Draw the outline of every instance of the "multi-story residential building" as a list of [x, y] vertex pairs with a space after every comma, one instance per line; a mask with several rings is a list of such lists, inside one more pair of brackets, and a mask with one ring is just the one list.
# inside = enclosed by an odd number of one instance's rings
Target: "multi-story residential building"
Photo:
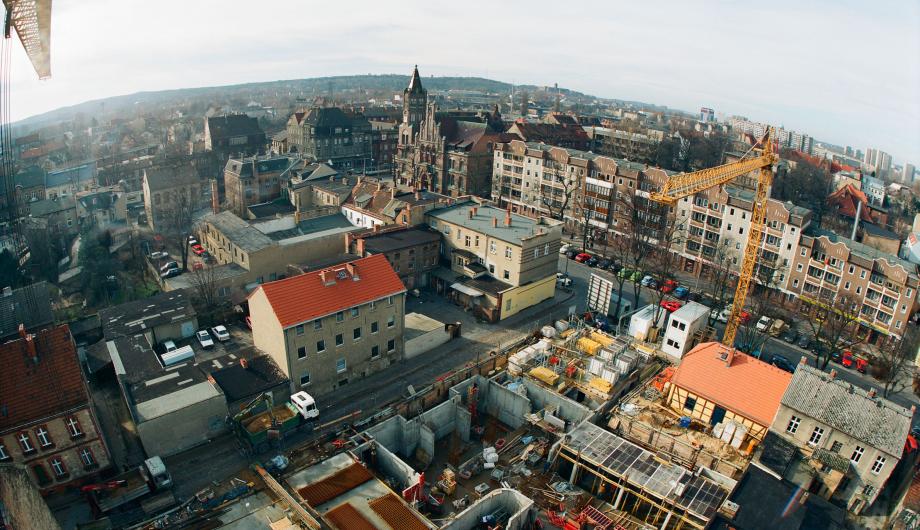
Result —
[[292, 114], [287, 123], [287, 147], [289, 151], [299, 153], [301, 157], [317, 161], [329, 163], [335, 168], [346, 169], [365, 168], [373, 158], [373, 147], [372, 142], [374, 135], [370, 122], [360, 113], [352, 110], [335, 107], [313, 107], [308, 110], [301, 110]]
[[874, 172], [877, 177], [881, 178], [887, 176], [891, 169], [892, 161], [891, 155], [885, 152], [875, 148], [868, 148], [865, 153], [863, 160], [863, 165], [866, 170]]
[[[683, 258], [682, 270], [699, 276], [713, 266], [737, 270], [740, 265], [747, 242], [753, 209], [754, 192], [739, 187], [727, 186], [720, 188], [712, 188], [692, 197], [685, 198], [675, 204], [676, 220], [683, 233], [679, 240], [678, 251]], [[800, 237], [811, 222], [811, 211], [791, 203], [767, 199], [765, 234], [760, 246], [759, 271], [755, 280], [774, 288], [783, 288], [789, 275], [788, 271], [797, 251]]]
[[[797, 150], [807, 154], [813, 154], [814, 150], [814, 139], [808, 135], [780, 127], [774, 129], [774, 141], [778, 143], [780, 147], [788, 148]], [[769, 125], [750, 121], [742, 117], [733, 116], [726, 121], [735, 132], [749, 134], [755, 138], [759, 138], [763, 137]]]
[[[763, 454], [772, 453], [775, 457], [765, 460], [768, 468], [812, 493], [844, 503], [850, 512], [858, 515], [873, 504], [902, 457], [914, 413], [914, 407], [908, 410], [876, 395], [874, 390], [867, 391], [835, 377], [835, 371], [827, 373], [801, 362], [797, 368], [783, 396], [770, 430], [780, 439], [768, 442]], [[777, 446], [786, 446], [781, 452], [769, 450]]]
[[395, 226], [369, 232], [348, 234], [346, 238], [347, 253], [365, 257], [378, 254], [384, 254], [408, 290], [429, 286], [431, 272], [439, 266], [439, 250], [441, 238], [440, 234], [425, 227]]
[[600, 127], [589, 127], [585, 129], [591, 140], [590, 151], [609, 157], [644, 163], [651, 163], [656, 160], [658, 147], [660, 140], [643, 133]]
[[905, 163], [902, 169], [901, 182], [908, 185], [912, 184], [914, 180], [915, 170], [915, 166], [909, 163]]
[[443, 235], [441, 250], [442, 261], [450, 263], [450, 270], [435, 274], [435, 287], [438, 292], [451, 297], [491, 321], [501, 320], [554, 296], [562, 222], [544, 217], [534, 219], [472, 201], [468, 201], [451, 206], [431, 210], [427, 215], [429, 226]]
[[365, 228], [395, 224], [414, 226], [424, 222], [424, 214], [429, 210], [455, 202], [452, 198], [428, 191], [400, 191], [395, 187], [386, 186], [383, 182], [366, 179], [359, 182], [353, 189], [349, 198], [341, 207], [342, 214], [355, 226]]
[[406, 289], [384, 255], [374, 255], [336, 266], [261, 285], [248, 298], [255, 346], [272, 357], [291, 382], [292, 391], [304, 390], [316, 395], [322, 395], [383, 369], [402, 358]]
[[361, 166], [362, 173], [367, 173], [373, 171], [385, 172], [391, 174], [393, 166], [393, 161], [396, 155], [398, 140], [398, 123], [385, 121], [371, 121], [371, 125], [373, 130], [371, 155], [372, 160]]
[[886, 195], [886, 187], [885, 182], [878, 178], [866, 175], [864, 175], [861, 180], [861, 189], [866, 195], [871, 205], [879, 207], [884, 207]]
[[507, 129], [508, 133], [515, 135], [525, 142], [544, 143], [555, 146], [580, 150], [588, 150], [590, 146], [590, 139], [584, 128], [576, 122], [570, 124], [568, 119], [561, 123], [544, 123], [527, 121], [523, 119], [518, 119]]
[[79, 229], [76, 201], [73, 196], [67, 196], [54, 199], [45, 199], [32, 202], [28, 204], [29, 214], [32, 219], [42, 219], [46, 224], [46, 228], [57, 233], [76, 233]]
[[96, 161], [91, 161], [70, 167], [59, 169], [48, 172], [45, 179], [46, 194], [48, 198], [55, 198], [59, 196], [74, 195], [80, 192], [90, 191], [96, 184], [96, 175], [97, 165]]
[[918, 290], [920, 283], [916, 265], [895, 256], [827, 231], [811, 229], [800, 238], [789, 272], [785, 287], [789, 300], [797, 299], [802, 310], [808, 313], [814, 303], [831, 300], [846, 294], [860, 302], [859, 322], [865, 329], [868, 341], [875, 342], [888, 336], [900, 338], [917, 308]]
[[488, 196], [491, 184], [492, 145], [506, 141], [511, 136], [504, 133], [504, 126], [497, 108], [490, 114], [462, 112], [441, 113], [434, 104], [426, 105], [427, 93], [423, 87], [416, 68], [403, 97], [403, 121], [400, 125], [394, 173], [401, 183], [413, 185], [418, 189], [425, 189], [453, 197], [468, 195]]
[[190, 163], [172, 166], [164, 166], [148, 169], [144, 171], [142, 187], [144, 192], [144, 202], [147, 221], [151, 228], [157, 230], [162, 227], [164, 219], [172, 215], [180, 208], [191, 208], [195, 209], [202, 204], [202, 193], [204, 185], [194, 167]]
[[241, 218], [248, 218], [247, 210], [250, 205], [264, 203], [279, 198], [287, 176], [292, 168], [300, 165], [300, 160], [290, 158], [286, 156], [271, 155], [240, 158], [230, 158], [224, 169], [224, 181], [225, 199], [227, 208]]
[[206, 150], [217, 152], [222, 161], [231, 156], [248, 156], [257, 154], [265, 149], [267, 141], [265, 133], [258, 124], [258, 120], [245, 114], [229, 114], [231, 115], [205, 117], [204, 133]]
[[43, 493], [67, 488], [83, 483], [111, 465], [108, 449], [102, 437], [69, 328], [63, 325], [42, 330], [33, 335], [20, 328], [20, 338], [0, 344], [0, 401], [3, 411], [0, 415], [0, 463], [15, 463], [29, 469], [33, 479]]

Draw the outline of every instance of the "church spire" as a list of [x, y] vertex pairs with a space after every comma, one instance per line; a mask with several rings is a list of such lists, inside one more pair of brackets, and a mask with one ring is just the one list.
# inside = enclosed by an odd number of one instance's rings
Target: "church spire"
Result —
[[419, 74], [417, 65], [415, 65], [414, 70], [407, 89], [409, 93], [416, 93], [422, 91], [423, 89]]

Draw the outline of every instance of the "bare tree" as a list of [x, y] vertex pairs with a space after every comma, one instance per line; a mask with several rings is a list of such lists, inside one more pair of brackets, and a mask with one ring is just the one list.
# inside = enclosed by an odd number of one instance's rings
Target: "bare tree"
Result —
[[872, 375], [882, 383], [883, 396], [887, 398], [891, 394], [896, 394], [911, 384], [915, 373], [915, 361], [920, 345], [920, 329], [914, 326], [909, 326], [903, 337], [899, 340], [892, 340], [884, 347], [880, 348], [878, 354], [872, 361]]
[[224, 277], [221, 273], [223, 267], [206, 266], [194, 270], [189, 273], [189, 281], [192, 286], [194, 294], [193, 298], [199, 314], [205, 316], [207, 320], [214, 321], [213, 317], [225, 304], [225, 300], [220, 295], [220, 280]]
[[737, 281], [736, 272], [738, 268], [738, 261], [739, 253], [733, 247], [733, 239], [723, 238], [714, 248], [712, 255], [708, 259], [709, 263], [701, 273], [706, 279], [709, 285], [706, 291], [710, 298], [711, 311], [708, 323], [710, 327], [714, 325], [720, 313], [731, 305]]
[[199, 204], [199, 197], [192, 197], [186, 193], [177, 193], [171, 197], [171, 203], [165, 207], [159, 215], [158, 223], [162, 228], [163, 235], [176, 245], [180, 254], [182, 271], [187, 271], [189, 250], [188, 239], [194, 232], [194, 225], [195, 213]]
[[[670, 232], [669, 225], [673, 228], [673, 219], [669, 213], [667, 205], [661, 204], [632, 193], [626, 193], [620, 195], [616, 200], [616, 210], [620, 215], [616, 216], [618, 234], [625, 239], [622, 244], [627, 245], [628, 249], [623, 255], [628, 259], [623, 265], [634, 272], [643, 271], [647, 265], [646, 261], [655, 250], [662, 235]], [[638, 306], [641, 285], [636, 281], [633, 286], [635, 299]]]
[[575, 192], [579, 188], [579, 183], [576, 177], [572, 176], [563, 177], [557, 176], [554, 179], [554, 185], [542, 184], [540, 190], [540, 200], [542, 204], [548, 211], [551, 218], [562, 221]]
[[813, 335], [815, 340], [816, 361], [822, 370], [826, 368], [832, 357], [863, 342], [865, 336], [860, 334], [859, 313], [860, 301], [848, 293], [835, 293], [837, 294], [820, 297], [812, 303], [805, 302], [800, 308], [805, 317], [804, 319]]
[[658, 289], [653, 290], [652, 300], [655, 305], [655, 310], [653, 322], [657, 323], [662, 311], [666, 310], [661, 306], [667, 295], [663, 287], [666, 282], [674, 280], [682, 259], [677, 251], [683, 240], [683, 227], [675, 221], [674, 216], [663, 216], [662, 224], [657, 228], [656, 244], [648, 255], [645, 272], [653, 277], [659, 284]]

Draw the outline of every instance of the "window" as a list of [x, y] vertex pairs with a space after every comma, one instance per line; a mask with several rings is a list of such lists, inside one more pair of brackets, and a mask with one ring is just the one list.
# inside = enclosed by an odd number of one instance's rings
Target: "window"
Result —
[[362, 332], [360, 327], [353, 329], [353, 340], [358, 341], [361, 337]]
[[295, 329], [296, 335], [303, 335], [304, 333], [304, 325], [302, 324], [298, 325], [297, 325]]
[[844, 288], [845, 290], [849, 290], [851, 286], [851, 282], [847, 281], [846, 283], [845, 281]]
[[313, 322], [313, 326], [314, 330], [321, 330], [323, 326], [322, 325], [322, 320], [318, 319]]
[[685, 401], [683, 407], [684, 409], [692, 412], [695, 408], [697, 402], [696, 398], [690, 397], [688, 396]]
[[801, 418], [792, 415], [786, 429], [786, 433], [795, 434], [801, 422]]
[[79, 422], [75, 417], [68, 417], [65, 422], [69, 433], [72, 438], [80, 437], [84, 434], [81, 429]]
[[369, 309], [371, 311], [375, 310], [376, 304], [375, 300], [368, 303]]
[[336, 346], [340, 346], [344, 344], [343, 334], [337, 334], [335, 338], [335, 344]]
[[506, 279], [510, 279], [510, 271], [506, 269], [503, 272], [503, 278]]
[[355, 318], [359, 316], [359, 308], [355, 307], [353, 308], [351, 308], [350, 313], [352, 318]]
[[5, 446], [1, 442], [0, 445], [0, 462], [8, 460], [11, 458], [8, 453]]
[[390, 306], [392, 306], [394, 301], [394, 297], [392, 296], [388, 296], [387, 300], [387, 304]]
[[819, 444], [824, 433], [824, 429], [821, 427], [815, 427], [807, 444], [815, 446]]
[[342, 311], [336, 313], [336, 322], [343, 322], [344, 320], [344, 312], [340, 312]]
[[346, 371], [347, 369], [347, 365], [346, 360], [345, 358], [341, 358], [336, 361], [336, 369], [337, 373], [342, 373]]
[[860, 273], [860, 279], [865, 279], [866, 275], [866, 271], [864, 270], [863, 269]]
[[855, 270], [855, 267], [852, 265], [850, 265], [848, 270], [849, 274], [854, 274]]
[[800, 250], [800, 255], [804, 257], [805, 255], [806, 257], [806, 248], [804, 247], [803, 246]]
[[831, 452], [838, 453], [842, 447], [842, 443], [839, 441], [833, 441], [832, 444], [831, 448]]
[[505, 253], [506, 260], [507, 259], [511, 259], [512, 255], [512, 250], [510, 246], [506, 246]]
[[36, 477], [37, 482], [40, 486], [44, 486], [50, 483], [51, 479], [46, 470], [42, 464], [36, 464], [32, 466], [32, 470]]
[[35, 430], [35, 433], [41, 447], [46, 448], [52, 446], [53, 444], [46, 426], [42, 425]]
[[96, 462], [93, 454], [91, 450], [85, 447], [80, 449], [79, 453], [80, 459], [83, 464], [85, 468], [90, 468], [96, 466]]
[[50, 460], [50, 464], [53, 470], [56, 477], [61, 478], [65, 477], [67, 474], [67, 470], [65, 465], [60, 457], [55, 457]]
[[390, 316], [388, 319], [387, 323], [387, 327], [390, 328], [394, 327], [395, 325], [395, 318], [394, 316]]
[[489, 251], [491, 254], [495, 254], [496, 252], [496, 245], [494, 241], [490, 241], [489, 246]]
[[863, 495], [870, 497], [874, 494], [875, 490], [875, 488], [871, 485], [865, 485], [862, 491]]
[[371, 331], [372, 334], [376, 334], [378, 331], [378, 322], [374, 321], [375, 322], [372, 322], [370, 327]]
[[26, 454], [35, 451], [35, 447], [34, 447], [28, 434], [23, 432], [17, 436], [17, 440], [19, 443], [23, 453]]
[[879, 474], [883, 468], [886, 461], [886, 458], [880, 455], [876, 459], [871, 468], [871, 472], [874, 474]]
[[506, 299], [505, 307], [505, 311], [510, 311], [512, 307], [512, 305], [513, 299], [509, 297], [509, 298]]
[[375, 345], [374, 345], [371, 350], [371, 359], [375, 359], [379, 357], [379, 346]]
[[297, 350], [297, 355], [298, 359], [302, 359], [306, 357], [306, 347], [304, 346], [299, 346]]
[[325, 351], [325, 344], [324, 340], [320, 340], [316, 342], [317, 349], [317, 353], [321, 353], [321, 352]]
[[306, 372], [301, 375], [300, 380], [300, 386], [306, 386], [310, 384], [311, 380], [309, 372]]
[[395, 341], [394, 339], [390, 339], [387, 343], [387, 349], [388, 353], [391, 353], [395, 351]]

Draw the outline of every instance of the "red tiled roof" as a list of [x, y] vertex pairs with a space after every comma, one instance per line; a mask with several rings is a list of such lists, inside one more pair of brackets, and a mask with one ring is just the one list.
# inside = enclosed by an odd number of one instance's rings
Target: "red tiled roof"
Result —
[[0, 345], [0, 424], [0, 432], [43, 418], [66, 411], [89, 401], [71, 334], [67, 324], [40, 331], [32, 339], [37, 355], [37, 363], [30, 353], [26, 340], [20, 338]]
[[873, 222], [867, 197], [863, 192], [851, 184], [847, 184], [828, 196], [826, 203], [835, 208], [837, 213], [851, 218], [855, 217], [858, 203], [862, 201], [863, 205], [860, 214], [861, 221]]
[[316, 271], [261, 285], [250, 297], [260, 291], [264, 293], [282, 327], [288, 327], [355, 306], [388, 296], [405, 292], [406, 289], [384, 255], [378, 254], [326, 269]]
[[690, 391], [726, 409], [766, 426], [771, 424], [780, 404], [783, 395], [792, 378], [791, 374], [746, 354], [735, 351], [729, 364], [723, 356], [730, 355], [731, 349], [719, 343], [711, 342], [698, 345], [682, 359], [671, 380], [671, 384]]

